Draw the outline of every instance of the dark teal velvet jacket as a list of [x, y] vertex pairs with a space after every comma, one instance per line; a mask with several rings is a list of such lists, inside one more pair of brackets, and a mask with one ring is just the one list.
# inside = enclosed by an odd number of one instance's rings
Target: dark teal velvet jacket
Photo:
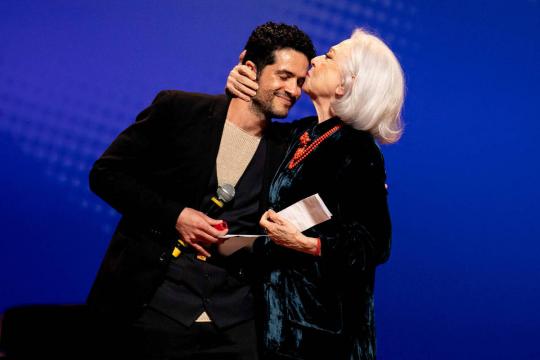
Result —
[[318, 124], [314, 117], [298, 121], [286, 156], [271, 184], [269, 198], [271, 207], [278, 211], [308, 196], [318, 193], [333, 215], [332, 219], [305, 231], [304, 235], [321, 238], [321, 256], [317, 257], [281, 247], [264, 238], [257, 239], [253, 249], [259, 258], [260, 277], [261, 315], [263, 351], [267, 358], [322, 359], [375, 359], [375, 343], [373, 297], [375, 267], [389, 258], [391, 228], [386, 196], [384, 160], [371, 134], [345, 126], [322, 143], [301, 163], [291, 170], [287, 166], [298, 146], [299, 138], [307, 129], [312, 141], [341, 121], [337, 117]]

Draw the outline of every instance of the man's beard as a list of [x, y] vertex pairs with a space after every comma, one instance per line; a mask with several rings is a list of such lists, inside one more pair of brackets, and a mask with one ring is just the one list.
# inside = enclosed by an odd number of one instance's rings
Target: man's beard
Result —
[[276, 118], [281, 119], [287, 117], [289, 109], [294, 105], [296, 99], [289, 97], [291, 105], [283, 111], [276, 109], [273, 105], [273, 101], [277, 96], [275, 91], [267, 91], [265, 92], [258, 92], [252, 99], [252, 105], [258, 112], [262, 113], [265, 117], [270, 118]]

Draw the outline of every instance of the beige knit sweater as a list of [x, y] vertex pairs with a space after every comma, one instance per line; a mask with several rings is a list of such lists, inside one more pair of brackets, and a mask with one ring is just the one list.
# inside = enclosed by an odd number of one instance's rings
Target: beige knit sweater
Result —
[[247, 167], [253, 156], [260, 142], [260, 137], [254, 136], [246, 132], [228, 121], [226, 120], [216, 161], [218, 185], [227, 184], [235, 186]]

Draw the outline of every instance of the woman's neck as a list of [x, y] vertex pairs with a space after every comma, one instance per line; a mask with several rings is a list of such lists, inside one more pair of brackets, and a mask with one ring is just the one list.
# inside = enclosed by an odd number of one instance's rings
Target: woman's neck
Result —
[[313, 103], [316, 110], [317, 115], [318, 119], [318, 123], [321, 123], [335, 116], [335, 115], [331, 107], [331, 102], [332, 104], [333, 99], [313, 99]]

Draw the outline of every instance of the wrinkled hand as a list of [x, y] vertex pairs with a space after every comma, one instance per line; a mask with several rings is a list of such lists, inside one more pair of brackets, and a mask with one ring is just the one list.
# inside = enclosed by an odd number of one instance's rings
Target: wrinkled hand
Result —
[[235, 96], [239, 98], [248, 102], [251, 101], [251, 97], [253, 97], [258, 89], [258, 84], [256, 81], [256, 72], [247, 66], [242, 64], [243, 59], [245, 54], [245, 50], [239, 55], [239, 64], [235, 66], [228, 76], [227, 81], [226, 89]]
[[295, 226], [272, 210], [267, 210], [262, 216], [259, 223], [269, 236], [274, 243], [298, 251], [313, 254], [316, 250], [318, 239], [304, 236]]
[[203, 247], [218, 243], [221, 241], [218, 237], [223, 236], [227, 233], [227, 229], [220, 231], [216, 230], [213, 226], [222, 223], [222, 220], [216, 220], [211, 218], [199, 211], [186, 207], [180, 214], [177, 220], [176, 228], [182, 240], [193, 247], [202, 255], [209, 257], [212, 255]]

